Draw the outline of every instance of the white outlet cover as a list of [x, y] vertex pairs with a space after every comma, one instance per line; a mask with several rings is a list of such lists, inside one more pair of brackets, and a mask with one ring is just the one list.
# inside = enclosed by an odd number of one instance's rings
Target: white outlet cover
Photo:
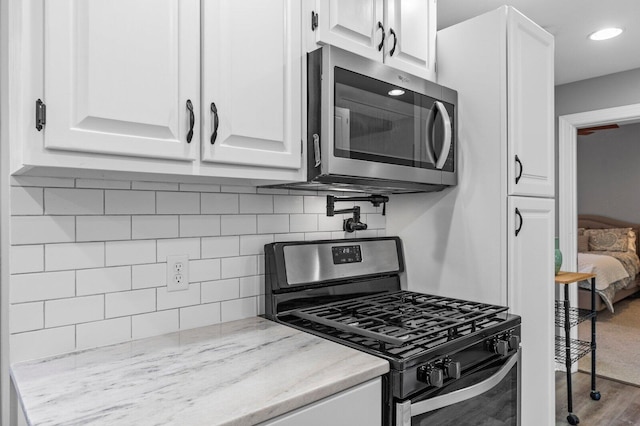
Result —
[[[188, 255], [171, 255], [167, 257], [167, 265], [166, 269], [167, 275], [167, 291], [176, 291], [187, 290], [189, 285], [189, 262]], [[177, 264], [181, 264], [183, 267], [176, 267]]]

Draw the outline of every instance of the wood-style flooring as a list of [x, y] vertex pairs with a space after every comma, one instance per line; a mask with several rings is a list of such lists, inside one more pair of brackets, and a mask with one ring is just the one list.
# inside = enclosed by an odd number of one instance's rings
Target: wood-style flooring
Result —
[[[601, 394], [601, 400], [595, 402], [590, 398], [591, 376], [585, 373], [577, 372], [572, 375], [573, 399], [573, 412], [580, 418], [579, 426], [607, 426], [640, 425], [640, 387], [626, 385], [618, 382], [597, 377], [596, 382], [596, 388]], [[556, 425], [568, 425], [567, 418], [567, 403], [566, 372], [556, 372]]]

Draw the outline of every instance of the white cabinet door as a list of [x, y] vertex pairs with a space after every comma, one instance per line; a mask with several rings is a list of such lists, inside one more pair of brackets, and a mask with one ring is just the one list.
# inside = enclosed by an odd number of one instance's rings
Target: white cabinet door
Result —
[[555, 192], [554, 177], [554, 79], [554, 40], [552, 36], [527, 18], [509, 8], [508, 27], [508, 118], [509, 195], [517, 195], [553, 197]]
[[[191, 160], [196, 159], [199, 137], [198, 122], [200, 99], [200, 9], [198, 0], [63, 0], [45, 2], [44, 24], [45, 68], [44, 101], [47, 107], [47, 122], [45, 130], [45, 148], [123, 155]], [[193, 105], [195, 122], [191, 144], [186, 142], [190, 126], [190, 114], [187, 107], [188, 100]]]
[[297, 169], [301, 163], [301, 137], [302, 99], [301, 92], [302, 62], [300, 16], [300, 2], [295, 0], [205, 0], [203, 4], [203, 95], [202, 161]]
[[553, 424], [555, 410], [554, 381], [554, 262], [555, 203], [553, 199], [522, 197], [508, 197], [508, 296], [510, 312], [522, 316], [521, 330], [523, 351], [522, 356], [522, 425]]
[[396, 68], [435, 82], [435, 54], [436, 24], [436, 0], [385, 0], [385, 22], [384, 26], [387, 31], [387, 38], [385, 42], [385, 50], [384, 62]]
[[382, 60], [383, 55], [381, 45], [386, 34], [386, 28], [382, 27], [384, 23], [383, 14], [383, 0], [320, 0], [315, 11], [318, 15], [318, 26], [315, 31], [317, 43], [330, 44], [372, 59]]
[[260, 426], [342, 426], [352, 426], [357, 425], [378, 426], [382, 425], [382, 400], [381, 379], [377, 378], [365, 383], [319, 401], [261, 424]]

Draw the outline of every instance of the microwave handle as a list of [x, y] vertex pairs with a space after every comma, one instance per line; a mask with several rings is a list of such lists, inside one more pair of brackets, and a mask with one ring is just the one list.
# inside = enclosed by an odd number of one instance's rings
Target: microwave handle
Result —
[[437, 158], [436, 165], [436, 169], [442, 169], [447, 159], [450, 149], [452, 141], [451, 120], [449, 115], [443, 103], [439, 101], [435, 101], [435, 105], [437, 109], [440, 114], [444, 127], [444, 131], [443, 146], [441, 151]]

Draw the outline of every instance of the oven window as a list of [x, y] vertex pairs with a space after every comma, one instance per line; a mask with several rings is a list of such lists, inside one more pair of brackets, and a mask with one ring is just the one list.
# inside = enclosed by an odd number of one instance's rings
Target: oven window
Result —
[[[432, 113], [433, 99], [403, 88], [400, 93], [392, 91], [401, 89], [391, 84], [336, 67], [334, 71], [335, 82], [334, 129], [334, 156], [430, 169], [435, 169], [434, 146], [430, 141], [432, 133], [436, 134], [439, 130], [435, 128], [427, 132], [427, 123]], [[399, 93], [394, 96], [389, 93]], [[433, 124], [439, 125], [439, 120]]]
[[[413, 417], [411, 426], [452, 426], [471, 425], [500, 426], [504, 425], [514, 426], [518, 425], [518, 366], [516, 363], [504, 378], [496, 386], [481, 394], [470, 399]], [[441, 395], [479, 383], [496, 373], [503, 364], [490, 366], [468, 376], [455, 381], [452, 385], [442, 389]], [[419, 400], [413, 400], [413, 404]]]

